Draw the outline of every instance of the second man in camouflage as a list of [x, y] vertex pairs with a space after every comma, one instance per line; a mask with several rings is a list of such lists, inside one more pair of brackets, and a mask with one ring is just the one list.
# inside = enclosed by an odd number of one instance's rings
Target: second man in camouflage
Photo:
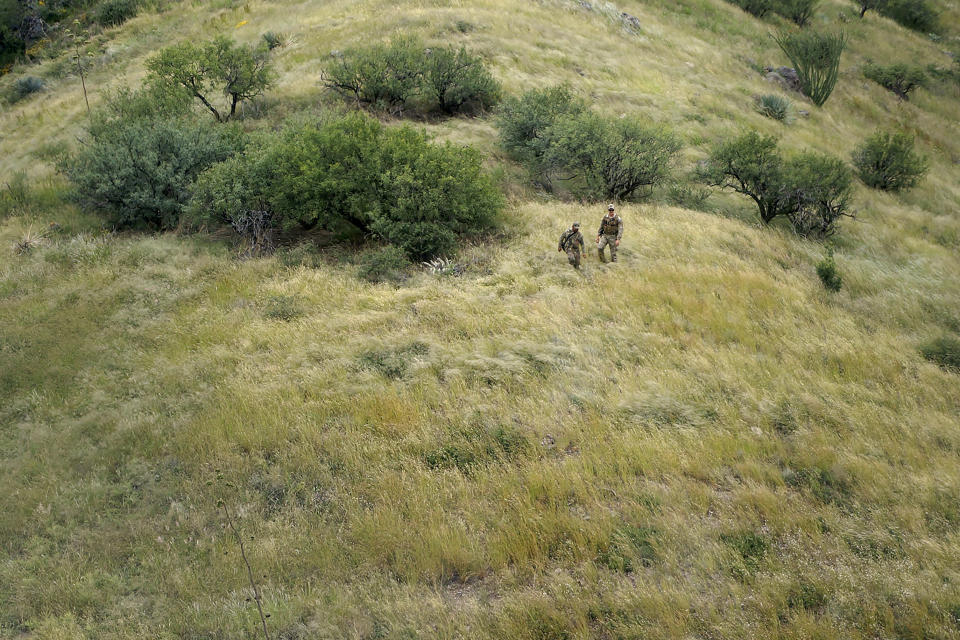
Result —
[[609, 246], [610, 250], [610, 257], [612, 262], [617, 262], [617, 251], [623, 232], [623, 223], [621, 217], [616, 215], [614, 205], [610, 203], [607, 215], [603, 217], [598, 231], [597, 238], [598, 255], [601, 262], [606, 262], [604, 252], [604, 247]]

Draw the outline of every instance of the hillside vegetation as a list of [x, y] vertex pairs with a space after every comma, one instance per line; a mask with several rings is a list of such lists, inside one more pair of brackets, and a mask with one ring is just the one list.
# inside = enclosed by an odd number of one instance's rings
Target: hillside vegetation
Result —
[[[849, 218], [830, 242], [839, 291], [825, 289], [816, 269], [829, 251], [824, 242], [799, 238], [783, 219], [762, 226], [749, 199], [715, 190], [697, 210], [671, 205], [665, 188], [618, 207], [626, 226], [618, 264], [600, 264], [589, 244], [607, 202], [581, 202], [542, 193], [501, 148], [493, 115], [411, 119], [436, 140], [475, 146], [508, 201], [499, 227], [467, 241], [438, 268], [410, 267], [380, 283], [365, 277], [377, 244], [283, 245], [273, 254], [242, 260], [229, 232], [113, 233], [99, 213], [75, 206], [56, 161], [83, 140], [88, 108], [68, 51], [10, 70], [0, 91], [28, 74], [45, 80], [43, 89], [1, 107], [0, 145], [0, 638], [255, 638], [264, 636], [230, 515], [241, 535], [272, 638], [619, 638], [960, 638], [960, 185], [960, 86], [949, 77], [931, 80], [904, 100], [862, 74], [867, 64], [955, 67], [960, 4], [939, 1], [941, 33], [920, 34], [847, 0], [824, 0], [806, 28], [844, 28], [849, 39], [834, 92], [822, 107], [771, 85], [759, 70], [788, 64], [770, 32], [795, 27], [774, 14], [759, 20], [724, 0], [529, 1], [215, 0], [159, 3], [94, 36], [85, 84], [94, 112], [112, 89], [141, 86], [149, 58], [168, 45], [223, 35], [255, 45], [268, 30], [286, 39], [271, 53], [277, 77], [262, 97], [244, 103], [237, 126], [259, 133], [354, 108], [320, 83], [330, 53], [411, 34], [429, 45], [462, 45], [483, 58], [507, 96], [565, 83], [601, 115], [645, 117], [671, 129], [685, 144], [674, 172], [682, 183], [713, 146], [751, 129], [778, 137], [785, 152], [819, 151], [844, 160], [877, 129], [910, 133], [930, 170], [914, 189], [894, 193], [856, 184]], [[582, 221], [589, 248], [582, 273], [572, 270], [554, 243], [574, 219]], [[758, 112], [755, 95], [788, 94], [796, 114], [783, 123]]]

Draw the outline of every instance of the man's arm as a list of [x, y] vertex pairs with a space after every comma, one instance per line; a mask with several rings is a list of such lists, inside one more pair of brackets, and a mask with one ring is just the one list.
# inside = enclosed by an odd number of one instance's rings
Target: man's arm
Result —
[[623, 233], [623, 223], [622, 219], [619, 220], [617, 238], [618, 242], [621, 238]]

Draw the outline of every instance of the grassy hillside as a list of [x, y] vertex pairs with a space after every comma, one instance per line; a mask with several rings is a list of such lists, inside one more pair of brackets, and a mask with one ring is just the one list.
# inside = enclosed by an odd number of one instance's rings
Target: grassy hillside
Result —
[[[532, 191], [498, 149], [490, 117], [422, 123], [435, 137], [476, 145], [505, 170], [508, 229], [454, 257], [466, 269], [461, 277], [417, 273], [400, 286], [365, 283], [345, 250], [328, 249], [301, 266], [280, 256], [241, 261], [222, 237], [107, 233], [96, 216], [69, 205], [51, 159], [76, 139], [87, 117], [78, 78], [57, 72], [58, 59], [13, 73], [49, 74], [49, 89], [0, 113], [0, 184], [25, 170], [31, 185], [24, 203], [0, 224], [0, 638], [256, 638], [259, 631], [244, 564], [218, 501], [226, 505], [242, 533], [275, 638], [960, 638], [960, 377], [923, 359], [918, 348], [933, 337], [960, 334], [960, 98], [957, 87], [937, 84], [904, 103], [861, 75], [865, 61], [907, 60], [948, 66], [960, 15], [957, 3], [942, 3], [947, 35], [935, 42], [871, 13], [859, 22], [851, 2], [826, 0], [814, 24], [845, 26], [851, 41], [836, 92], [821, 110], [796, 99], [811, 114], [786, 127], [752, 111], [752, 96], [772, 89], [751, 66], [787, 63], [767, 34], [777, 23], [758, 21], [720, 0], [620, 0], [616, 8], [639, 18], [639, 32], [626, 30], [613, 10], [586, 11], [575, 2], [309, 0], [302, 2], [182, 2], [107, 31], [88, 83], [95, 106], [108, 88], [140, 83], [146, 58], [167, 43], [225, 33], [252, 43], [266, 30], [288, 33], [292, 42], [277, 53], [279, 79], [244, 127], [260, 128], [340, 103], [320, 88], [319, 72], [327, 52], [400, 32], [465, 45], [487, 57], [508, 94], [566, 81], [608, 114], [642, 113], [672, 126], [685, 139], [684, 170], [706, 154], [709, 144], [749, 127], [782, 136], [785, 149], [815, 149], [844, 157], [879, 126], [914, 132], [932, 168], [917, 190], [898, 196], [857, 187], [857, 222], [846, 221], [834, 245], [844, 289], [829, 294], [814, 273], [825, 246], [797, 238], [784, 226], [758, 228], [747, 200], [714, 195], [707, 213], [646, 202], [621, 207], [627, 230], [619, 263], [573, 272], [555, 250], [556, 237], [575, 218], [591, 233], [606, 203], [565, 203]], [[15, 244], [39, 235], [34, 250], [18, 253]]]

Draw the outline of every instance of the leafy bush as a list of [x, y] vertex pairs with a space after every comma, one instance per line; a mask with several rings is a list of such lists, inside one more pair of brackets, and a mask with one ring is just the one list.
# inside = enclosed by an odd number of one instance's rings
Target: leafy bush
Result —
[[908, 100], [909, 93], [924, 84], [926, 76], [922, 68], [911, 66], [901, 63], [887, 66], [872, 64], [865, 65], [864, 75], [898, 96], [901, 100]]
[[840, 58], [846, 44], [846, 36], [843, 32], [833, 33], [823, 33], [810, 30], [791, 32], [780, 32], [773, 37], [777, 43], [790, 60], [797, 72], [802, 91], [818, 106], [822, 106], [831, 94], [837, 82]]
[[920, 347], [920, 351], [923, 357], [945, 369], [960, 373], [960, 339], [952, 336], [944, 335], [929, 342]]
[[442, 47], [431, 48], [425, 58], [424, 75], [425, 86], [442, 112], [449, 114], [465, 111], [476, 111], [488, 109], [499, 102], [501, 95], [500, 85], [485, 67], [481, 58], [469, 53], [463, 48], [458, 51]]
[[779, 121], [786, 122], [791, 119], [792, 107], [792, 102], [787, 98], [773, 93], [754, 97], [755, 107], [758, 112], [765, 116]]
[[617, 200], [630, 197], [639, 189], [660, 184], [669, 176], [669, 169], [681, 146], [677, 137], [664, 129], [633, 118], [608, 118], [592, 112], [586, 112], [579, 115], [560, 119], [546, 133], [549, 144], [545, 157], [546, 165], [565, 172], [573, 191], [585, 197]]
[[407, 37], [393, 39], [388, 45], [380, 44], [372, 47], [351, 49], [336, 55], [323, 71], [323, 80], [326, 86], [344, 95], [352, 97], [357, 104], [382, 110], [399, 111], [420, 91], [425, 64], [425, 49], [418, 39]]
[[292, 126], [278, 136], [262, 138], [230, 162], [213, 168], [198, 181], [190, 211], [195, 223], [231, 223], [252, 210], [269, 212], [273, 226], [288, 229], [320, 227], [342, 235], [373, 233], [401, 248], [412, 258], [423, 258], [453, 249], [460, 236], [477, 233], [491, 226], [502, 204], [500, 194], [481, 169], [482, 159], [473, 149], [431, 144], [424, 135], [408, 127], [389, 128], [358, 112], [318, 125]]
[[82, 204], [104, 210], [117, 227], [168, 229], [177, 225], [189, 197], [189, 190], [196, 177], [205, 169], [228, 158], [240, 149], [242, 142], [239, 131], [232, 128], [212, 128], [201, 123], [173, 103], [158, 103], [154, 97], [145, 93], [120, 92], [109, 99], [106, 108], [95, 114], [88, 128], [86, 140], [80, 150], [60, 161], [59, 168], [75, 185], [78, 198]]
[[894, 133], [878, 131], [853, 151], [852, 159], [862, 181], [869, 186], [880, 190], [897, 191], [909, 189], [916, 185], [926, 172], [928, 168], [927, 160], [914, 151], [914, 138], [906, 133]]
[[783, 160], [778, 151], [776, 137], [763, 136], [756, 132], [750, 132], [718, 145], [713, 149], [708, 160], [699, 169], [701, 179], [709, 185], [730, 189], [749, 197], [756, 203], [762, 222], [768, 223], [778, 216], [787, 213], [793, 203], [785, 183]]
[[828, 237], [835, 232], [837, 223], [842, 216], [853, 217], [849, 210], [853, 179], [852, 172], [842, 160], [818, 153], [808, 152], [799, 155], [787, 162], [785, 186], [793, 202], [786, 213], [794, 229], [800, 236]]
[[[261, 188], [270, 182], [273, 175], [269, 163], [258, 157], [255, 149], [250, 149], [247, 154], [241, 153], [214, 165], [199, 176], [191, 190], [191, 202], [185, 217], [195, 225], [213, 222], [229, 224], [246, 244], [246, 254], [253, 256], [268, 252], [274, 247], [273, 237], [276, 225], [274, 210], [267, 196]], [[198, 203], [203, 203], [203, 215], [198, 215]]]
[[43, 91], [45, 87], [45, 83], [43, 79], [35, 76], [24, 76], [14, 81], [12, 89], [11, 102], [16, 102], [36, 93]]
[[359, 261], [358, 275], [367, 282], [378, 283], [387, 281], [394, 282], [401, 280], [410, 263], [404, 251], [398, 247], [389, 246], [367, 252], [362, 255]]
[[585, 102], [564, 86], [530, 91], [519, 97], [510, 98], [501, 105], [497, 119], [501, 144], [508, 153], [527, 167], [536, 182], [550, 190], [558, 175], [569, 184], [572, 191], [586, 197], [626, 198], [641, 188], [660, 184], [667, 176], [670, 165], [680, 148], [680, 141], [668, 131], [633, 118], [617, 119], [603, 117], [587, 110]]
[[750, 197], [756, 204], [762, 221], [767, 224], [779, 216], [786, 216], [799, 234], [806, 236], [826, 237], [835, 232], [838, 220], [844, 216], [851, 216], [848, 210], [852, 189], [852, 176], [850, 170], [838, 159], [815, 153], [806, 153], [784, 160], [777, 148], [777, 140], [771, 136], [763, 136], [755, 132], [750, 132], [718, 145], [713, 149], [708, 160], [699, 168], [700, 178], [708, 184], [729, 189]]
[[939, 16], [928, 0], [885, 0], [877, 7], [880, 13], [892, 19], [904, 27], [924, 33], [936, 32], [939, 25]]
[[500, 86], [485, 67], [481, 58], [471, 54], [461, 47], [460, 51], [444, 47], [426, 48], [417, 38], [401, 37], [384, 44], [371, 47], [351, 49], [336, 55], [322, 74], [325, 85], [341, 94], [352, 98], [358, 105], [398, 113], [410, 106], [415, 98], [425, 96], [424, 110], [438, 109], [446, 114], [490, 108], [500, 100]]
[[[214, 116], [218, 122], [224, 122], [234, 117], [239, 104], [262, 94], [269, 85], [273, 75], [266, 51], [245, 46], [236, 46], [230, 38], [220, 36], [209, 42], [198, 45], [188, 41], [165, 49], [147, 61], [147, 67], [150, 72], [150, 82], [164, 90], [185, 93], [200, 101]], [[226, 96], [227, 105], [215, 105], [214, 94]]]
[[830, 291], [837, 292], [842, 288], [842, 278], [838, 271], [834, 258], [832, 249], [828, 249], [827, 255], [816, 266], [816, 272], [824, 287]]
[[555, 87], [528, 91], [520, 97], [511, 97], [504, 101], [498, 110], [497, 121], [501, 145], [514, 158], [528, 167], [536, 180], [545, 186], [550, 186], [550, 171], [543, 161], [549, 147], [548, 131], [559, 119], [568, 116], [576, 116], [586, 111], [587, 105], [582, 99], [574, 95], [568, 86], [563, 85]]
[[774, 8], [774, 0], [730, 0], [731, 2], [745, 11], [757, 17], [763, 17]]
[[800, 27], [806, 26], [814, 14], [819, 5], [821, 0], [776, 0], [775, 10], [782, 15], [791, 20]]
[[502, 198], [490, 179], [482, 171], [482, 154], [471, 148], [429, 144], [423, 135], [407, 128], [387, 133], [383, 142], [385, 149], [384, 173], [378, 185], [381, 208], [369, 229], [386, 240], [403, 248], [411, 258], [422, 259], [448, 252], [456, 246], [459, 237], [478, 233], [491, 226], [501, 206]]
[[140, 6], [139, 0], [106, 0], [98, 5], [93, 15], [93, 20], [102, 26], [116, 26], [121, 24], [134, 16], [138, 13]]

